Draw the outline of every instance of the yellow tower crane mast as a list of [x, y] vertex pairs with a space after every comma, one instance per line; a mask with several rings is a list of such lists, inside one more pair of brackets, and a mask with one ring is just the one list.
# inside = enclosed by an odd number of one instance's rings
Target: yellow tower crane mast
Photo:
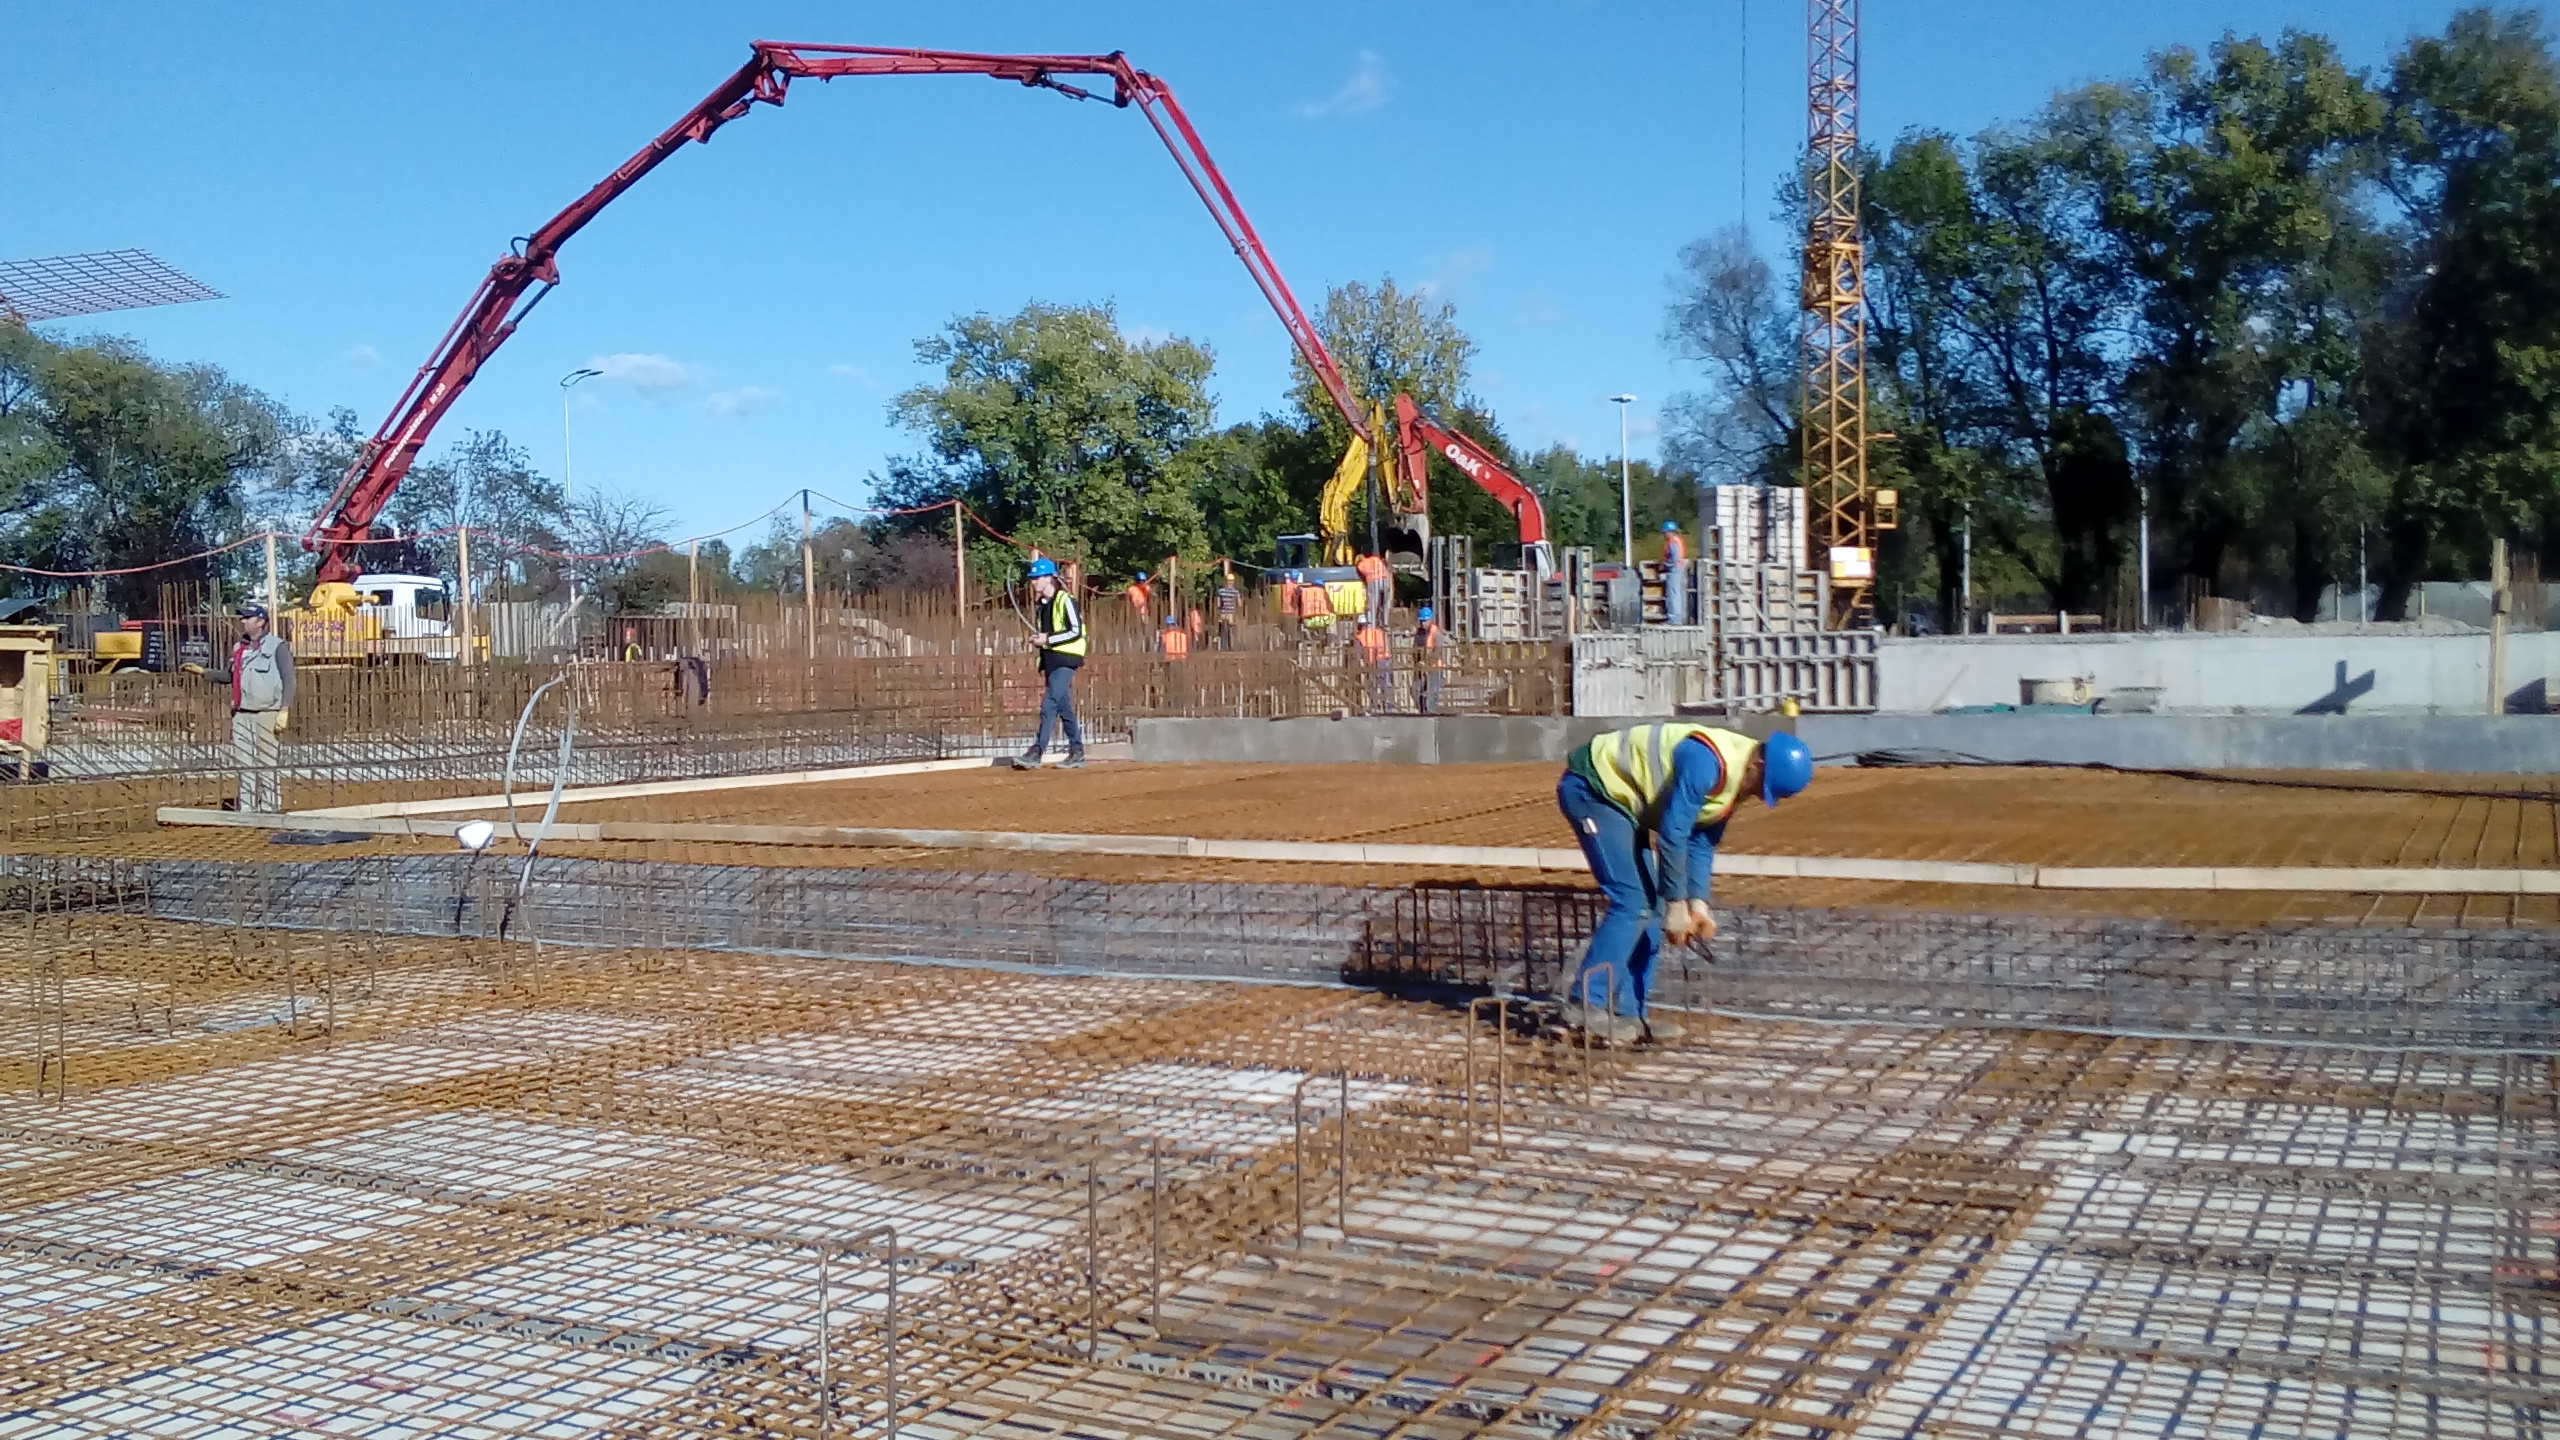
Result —
[[1872, 623], [1877, 530], [1893, 525], [1891, 500], [1870, 488], [1867, 463], [1864, 273], [1858, 164], [1859, 0], [1809, 0], [1807, 227], [1803, 256], [1802, 305], [1802, 467], [1811, 549], [1831, 575], [1830, 626], [1844, 628]]

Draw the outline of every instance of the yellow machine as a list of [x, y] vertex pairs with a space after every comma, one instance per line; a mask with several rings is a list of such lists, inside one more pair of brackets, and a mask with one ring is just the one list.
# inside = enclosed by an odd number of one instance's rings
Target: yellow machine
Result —
[[1385, 498], [1401, 528], [1416, 526], [1420, 508], [1409, 483], [1393, 461], [1391, 451], [1379, 453], [1371, 438], [1392, 439], [1384, 405], [1372, 405], [1369, 436], [1354, 435], [1335, 471], [1319, 494], [1318, 531], [1321, 537], [1323, 563], [1328, 566], [1352, 565], [1356, 554], [1351, 532], [1350, 511], [1353, 500], [1367, 478], [1373, 458], [1384, 466]]
[[105, 675], [140, 666], [144, 655], [145, 635], [141, 630], [98, 631], [93, 637], [91, 651], [92, 673]]
[[47, 625], [0, 624], [0, 757], [14, 759], [19, 779], [30, 775], [33, 762], [47, 744], [50, 699], [59, 627]]
[[292, 647], [298, 665], [366, 663], [379, 657], [384, 629], [380, 612], [364, 610], [362, 593], [354, 586], [344, 582], [324, 582], [315, 587], [305, 607], [287, 607], [276, 619]]

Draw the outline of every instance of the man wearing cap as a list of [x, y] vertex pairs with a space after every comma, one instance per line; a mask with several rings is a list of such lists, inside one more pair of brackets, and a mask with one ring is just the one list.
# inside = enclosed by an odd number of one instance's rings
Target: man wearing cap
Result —
[[280, 733], [285, 729], [296, 692], [296, 676], [291, 652], [284, 638], [272, 631], [268, 608], [252, 602], [239, 608], [240, 633], [222, 669], [210, 672], [192, 665], [183, 668], [229, 685], [232, 739], [239, 775], [237, 796], [228, 808], [254, 813], [280, 813], [283, 809], [280, 772]]
[[1730, 816], [1744, 796], [1757, 792], [1769, 807], [1802, 791], [1812, 778], [1812, 755], [1800, 739], [1784, 732], [1760, 741], [1734, 731], [1696, 723], [1663, 723], [1604, 733], [1574, 751], [1558, 787], [1558, 802], [1608, 903], [1575, 977], [1563, 1012], [1566, 1023], [1613, 1042], [1677, 1040], [1683, 1031], [1676, 1023], [1650, 1014], [1647, 1002], [1654, 961], [1663, 941], [1711, 940], [1719, 927], [1707, 905], [1714, 855]]
[[1426, 604], [1418, 608], [1415, 636], [1417, 690], [1417, 710], [1423, 714], [1437, 713], [1446, 669], [1446, 632], [1436, 619], [1435, 607]]
[[1241, 607], [1241, 593], [1236, 582], [1231, 562], [1222, 563], [1221, 582], [1216, 592], [1215, 605], [1217, 632], [1217, 648], [1222, 651], [1233, 651], [1236, 647], [1236, 629]]
[[1086, 762], [1083, 734], [1072, 705], [1072, 682], [1087, 653], [1088, 642], [1077, 601], [1060, 587], [1058, 566], [1045, 556], [1033, 559], [1027, 572], [1034, 602], [1031, 616], [1044, 683], [1044, 694], [1035, 738], [1029, 750], [1010, 762], [1015, 770], [1039, 769], [1051, 737], [1053, 724], [1062, 725], [1068, 750], [1065, 768], [1081, 768]]

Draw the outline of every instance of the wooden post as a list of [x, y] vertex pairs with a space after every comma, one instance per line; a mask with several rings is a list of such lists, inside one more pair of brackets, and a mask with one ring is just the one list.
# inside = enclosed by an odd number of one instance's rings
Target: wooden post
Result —
[[2510, 605], [2508, 574], [2508, 546], [2504, 538], [2492, 541], [2490, 569], [2490, 626], [2488, 672], [2488, 713], [2493, 716], [2505, 713], [2505, 645]]
[[[280, 612], [283, 607], [278, 585], [276, 549], [276, 534], [270, 529], [264, 536], [265, 605], [273, 612]], [[271, 628], [281, 629], [281, 613], [271, 613], [270, 622]]]
[[803, 488], [803, 540], [801, 551], [803, 566], [804, 609], [807, 626], [806, 649], [807, 659], [816, 659], [816, 620], [814, 604], [815, 587], [811, 538], [812, 532], [809, 491]]
[[958, 624], [965, 624], [968, 607], [966, 575], [963, 502], [956, 496], [952, 502], [955, 567], [955, 614]]
[[473, 614], [472, 575], [469, 542], [469, 530], [467, 526], [458, 529], [457, 618], [460, 650], [459, 663], [465, 667], [473, 666]]
[[701, 601], [698, 568], [698, 540], [688, 540], [688, 576], [687, 653], [699, 655], [700, 651], [700, 637]]

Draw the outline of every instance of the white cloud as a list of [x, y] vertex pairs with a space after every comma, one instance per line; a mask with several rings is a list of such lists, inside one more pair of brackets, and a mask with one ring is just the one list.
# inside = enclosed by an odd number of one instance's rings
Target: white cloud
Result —
[[379, 367], [383, 357], [375, 347], [368, 343], [359, 343], [341, 352], [337, 357], [338, 364], [360, 371], [368, 371]]
[[1382, 58], [1375, 51], [1363, 50], [1358, 52], [1355, 72], [1334, 94], [1322, 101], [1300, 104], [1293, 112], [1302, 119], [1323, 119], [1371, 112], [1386, 103], [1391, 89], [1390, 78]]
[[1442, 259], [1438, 274], [1420, 281], [1412, 287], [1414, 295], [1446, 301], [1450, 293], [1476, 276], [1494, 268], [1495, 250], [1490, 244], [1476, 244], [1451, 252]]
[[694, 383], [697, 377], [693, 368], [664, 355], [649, 353], [619, 353], [590, 360], [589, 364], [605, 378], [622, 382], [644, 392], [661, 393], [685, 387]]
[[762, 408], [780, 396], [778, 391], [752, 385], [714, 393], [705, 398], [704, 408], [712, 415], [724, 418], [737, 418]]

